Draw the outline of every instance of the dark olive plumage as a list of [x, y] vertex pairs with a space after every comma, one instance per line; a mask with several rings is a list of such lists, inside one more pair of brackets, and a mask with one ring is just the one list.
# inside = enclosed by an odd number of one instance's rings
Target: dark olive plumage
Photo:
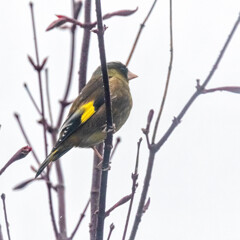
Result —
[[[59, 158], [73, 147], [92, 147], [101, 142], [106, 138], [106, 133], [105, 129], [106, 125], [106, 116], [104, 98], [104, 91], [102, 77], [101, 67], [98, 67], [93, 74], [90, 80], [73, 103], [66, 120], [61, 129], [59, 139], [46, 159], [41, 165], [36, 175], [36, 178], [49, 163], [58, 159]], [[128, 82], [137, 76], [129, 71], [126, 66], [119, 62], [111, 62], [107, 64], [109, 80], [110, 94], [112, 105], [112, 114], [115, 132], [119, 130], [126, 121], [130, 113], [132, 106], [132, 100]]]

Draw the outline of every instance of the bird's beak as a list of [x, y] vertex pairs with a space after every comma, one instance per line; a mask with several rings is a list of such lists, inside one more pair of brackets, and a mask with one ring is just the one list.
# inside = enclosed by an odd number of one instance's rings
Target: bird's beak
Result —
[[129, 71], [128, 72], [128, 76], [127, 74], [128, 80], [129, 80], [139, 77], [137, 75]]

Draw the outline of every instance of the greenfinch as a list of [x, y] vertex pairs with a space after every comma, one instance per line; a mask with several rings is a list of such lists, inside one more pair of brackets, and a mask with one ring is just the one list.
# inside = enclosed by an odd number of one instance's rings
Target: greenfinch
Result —
[[[40, 167], [35, 176], [39, 176], [44, 169], [49, 163], [57, 160], [72, 148], [75, 147], [80, 147], [85, 148], [92, 147], [104, 141], [106, 137], [106, 116], [104, 94], [104, 89], [103, 85], [101, 67], [98, 67], [93, 74], [90, 80], [82, 90], [77, 98], [73, 102], [66, 120], [63, 125], [58, 139], [52, 150]], [[114, 127], [114, 132], [118, 131], [126, 121], [129, 116], [132, 106], [132, 99], [129, 86], [129, 80], [137, 77], [138, 76], [129, 71], [125, 65], [119, 62], [108, 62], [107, 67], [109, 80], [110, 94], [112, 106], [112, 115]]]

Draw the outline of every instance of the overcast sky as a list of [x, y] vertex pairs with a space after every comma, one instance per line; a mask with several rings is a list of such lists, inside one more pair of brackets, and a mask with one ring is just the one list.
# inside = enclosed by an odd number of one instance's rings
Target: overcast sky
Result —
[[[217, 92], [200, 96], [191, 107], [156, 157], [148, 196], [152, 199], [149, 208], [143, 217], [137, 236], [137, 240], [174, 240], [178, 239], [191, 240], [240, 240], [240, 94]], [[168, 95], [157, 137], [158, 140], [169, 127], [174, 116], [178, 114], [195, 90], [196, 79], [204, 80], [211, 69], [240, 11], [240, 0], [204, 0], [200, 1], [188, 0], [173, 1], [173, 23], [174, 55], [173, 66]], [[9, 0], [1, 4], [0, 24], [1, 28], [0, 51], [0, 75], [1, 79], [0, 96], [0, 122], [2, 126], [0, 132], [0, 168], [20, 148], [27, 145], [13, 116], [13, 112], [18, 112], [38, 157], [43, 161], [44, 155], [42, 128], [36, 121], [40, 119], [23, 87], [24, 81], [28, 84], [39, 105], [39, 93], [36, 74], [27, 60], [27, 55], [34, 57], [33, 36], [28, 1]], [[139, 76], [130, 83], [134, 105], [128, 121], [116, 135], [121, 137], [122, 141], [112, 162], [108, 185], [107, 208], [131, 192], [131, 174], [134, 168], [136, 153], [136, 143], [142, 135], [141, 128], [145, 127], [149, 109], [155, 109], [154, 123], [159, 108], [166, 78], [169, 60], [169, 1], [158, 2], [143, 31], [135, 53], [129, 65], [129, 69]], [[43, 182], [35, 182], [21, 191], [12, 191], [13, 187], [22, 181], [35, 176], [29, 166], [37, 166], [31, 154], [13, 165], [0, 177], [0, 193], [5, 192], [12, 240], [29, 240], [54, 239], [49, 212], [46, 187]], [[55, 14], [71, 15], [71, 1], [55, 0], [34, 1], [40, 58], [49, 57], [47, 64], [49, 69], [50, 91], [55, 122], [59, 111], [59, 100], [63, 97], [69, 64], [70, 34], [66, 31], [53, 30], [49, 32], [44, 31], [50, 23], [56, 19]], [[102, 0], [102, 12], [106, 13], [118, 10], [140, 8], [134, 15], [127, 17], [115, 17], [104, 22], [108, 28], [105, 35], [107, 61], [117, 60], [125, 63], [140, 25], [151, 6], [152, 1]], [[73, 149], [62, 160], [66, 189], [67, 232], [71, 233], [89, 197], [91, 181], [92, 159], [93, 151], [88, 149]], [[207, 88], [227, 86], [240, 86], [240, 29], [238, 29], [223, 59]], [[109, 225], [113, 222], [115, 226], [112, 239], [121, 239], [127, 212], [128, 203], [110, 214], [106, 221], [106, 238]], [[148, 155], [148, 150], [144, 138], [141, 149], [138, 187], [132, 216], [129, 227], [131, 228], [142, 188]], [[69, 101], [78, 95], [78, 70], [83, 30], [79, 28], [77, 36], [77, 45], [73, 81]], [[88, 69], [88, 80], [96, 67], [100, 64], [96, 34], [92, 33]], [[89, 210], [75, 238], [88, 239]], [[4, 240], [7, 238], [3, 212], [1, 206], [0, 217]], [[95, 8], [93, 0], [92, 20], [95, 20]], [[55, 181], [55, 170], [52, 177]], [[79, 20], [83, 20], [83, 12]], [[55, 207], [57, 216], [57, 201]]]

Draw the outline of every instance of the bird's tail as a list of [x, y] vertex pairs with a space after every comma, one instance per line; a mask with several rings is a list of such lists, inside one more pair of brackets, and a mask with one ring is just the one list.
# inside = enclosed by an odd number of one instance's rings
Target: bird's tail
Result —
[[58, 159], [72, 148], [70, 147], [68, 148], [63, 150], [59, 148], [52, 150], [51, 152], [40, 166], [36, 174], [35, 178], [37, 178], [48, 165], [50, 163], [57, 160]]

